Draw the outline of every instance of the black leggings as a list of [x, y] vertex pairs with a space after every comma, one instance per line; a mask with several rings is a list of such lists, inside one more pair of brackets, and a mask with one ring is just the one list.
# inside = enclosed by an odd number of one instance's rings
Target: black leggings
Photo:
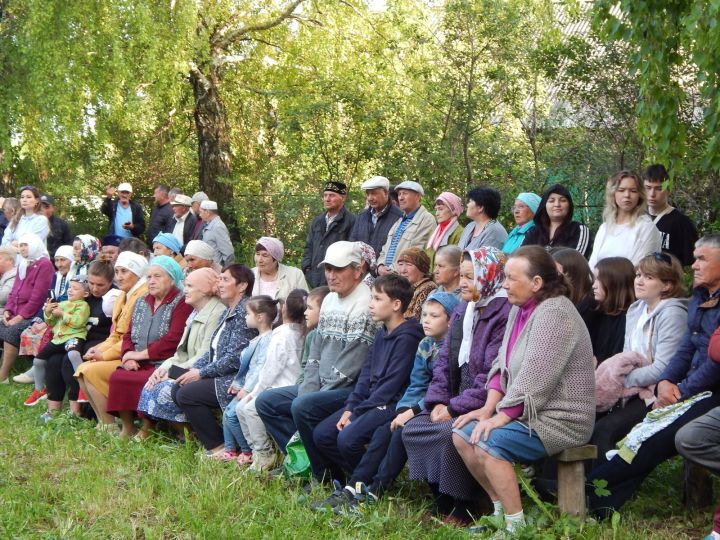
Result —
[[[48, 390], [48, 400], [53, 401], [63, 401], [66, 391], [70, 401], [78, 401], [79, 385], [74, 376], [74, 369], [64, 349], [60, 352], [56, 352], [47, 358], [46, 377], [46, 386]], [[94, 340], [83, 343], [80, 353], [83, 355], [92, 347], [97, 345], [104, 340]]]
[[221, 408], [216, 396], [215, 387], [215, 379], [209, 378], [192, 382], [182, 386], [176, 384], [172, 386], [171, 394], [175, 402], [185, 414], [195, 433], [200, 441], [206, 449], [210, 450], [222, 444], [224, 440], [223, 431], [214, 412]]

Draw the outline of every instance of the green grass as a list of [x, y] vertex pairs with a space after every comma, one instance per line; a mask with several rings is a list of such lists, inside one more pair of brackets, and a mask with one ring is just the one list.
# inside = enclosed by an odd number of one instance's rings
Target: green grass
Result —
[[[121, 441], [117, 437], [96, 431], [92, 422], [60, 417], [47, 426], [37, 421], [44, 405], [28, 408], [21, 405], [31, 387], [13, 384], [0, 386], [0, 520], [0, 538], [81, 539], [141, 538], [145, 539], [244, 538], [368, 538], [409, 540], [415, 538], [470, 538], [464, 531], [440, 525], [429, 515], [424, 486], [403, 480], [396, 494], [359, 517], [328, 516], [311, 512], [298, 484], [286, 484], [282, 479], [258, 478], [241, 475], [235, 465], [199, 460], [195, 443], [177, 444], [159, 436], [142, 443]], [[611, 523], [598, 524], [558, 516], [555, 508], [549, 508], [556, 519], [551, 522], [528, 500], [524, 508], [536, 525], [522, 532], [518, 538], [582, 538], [595, 539], [654, 538], [675, 540], [701, 537], [709, 531], [710, 511], [686, 515], [680, 503], [680, 466], [675, 461], [657, 470], [646, 483], [640, 495], [626, 508], [614, 531]], [[312, 498], [327, 496], [321, 488]]]

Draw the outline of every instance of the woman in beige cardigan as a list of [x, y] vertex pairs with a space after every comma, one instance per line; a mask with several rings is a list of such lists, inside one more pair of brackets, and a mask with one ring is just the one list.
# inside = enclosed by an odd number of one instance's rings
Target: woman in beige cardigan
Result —
[[498, 355], [488, 376], [488, 399], [483, 407], [458, 418], [454, 425], [453, 441], [466, 466], [492, 499], [496, 516], [505, 515], [506, 530], [511, 531], [525, 524], [514, 463], [529, 463], [557, 453], [567, 448], [587, 443], [592, 433], [595, 412], [594, 377], [591, 342], [583, 320], [568, 298], [569, 288], [563, 276], [557, 272], [553, 258], [540, 246], [525, 246], [513, 253], [506, 264], [504, 287], [513, 306]]
[[303, 273], [300, 269], [282, 264], [284, 253], [284, 244], [279, 240], [272, 237], [262, 237], [256, 242], [255, 260], [256, 266], [252, 268], [255, 279], [252, 296], [264, 294], [276, 299], [284, 301], [292, 290], [296, 289], [309, 290]]

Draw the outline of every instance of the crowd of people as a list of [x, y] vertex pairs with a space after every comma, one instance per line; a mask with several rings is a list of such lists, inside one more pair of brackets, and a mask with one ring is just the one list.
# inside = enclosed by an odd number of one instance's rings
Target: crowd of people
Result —
[[[356, 216], [346, 208], [347, 185], [332, 180], [323, 186], [324, 212], [310, 223], [300, 269], [283, 263], [285, 247], [278, 237], [258, 238], [252, 268], [235, 262], [233, 244], [214, 200], [158, 184], [148, 222], [129, 182], [107, 188], [101, 210], [108, 220], [108, 234], [100, 239], [87, 234], [71, 236], [69, 225], [54, 213], [54, 199], [27, 185], [2, 203], [4, 217], [0, 258], [1, 347], [0, 383], [7, 383], [17, 356], [32, 357], [32, 367], [12, 380], [33, 385], [26, 406], [45, 405], [41, 418], [50, 423], [59, 413], [94, 419], [99, 430], [140, 441], [163, 428], [181, 439], [191, 435], [202, 447], [202, 458], [234, 463], [256, 474], [275, 474], [301, 450], [307, 459], [308, 490], [328, 485], [332, 493], [310, 505], [318, 511], [353, 512], [393, 491], [396, 480], [407, 464], [410, 481], [424, 481], [432, 492], [435, 512], [448, 524], [470, 526], [481, 509], [503, 521], [508, 532], [525, 524], [515, 465], [552, 485], [553, 455], [590, 442], [599, 448], [598, 458], [588, 465], [588, 482], [606, 480], [609, 496], [590, 490], [590, 510], [602, 518], [621, 508], [658, 464], [678, 454], [719, 474], [720, 383], [720, 235], [709, 233], [700, 238], [690, 218], [670, 205], [665, 167], [653, 164], [642, 175], [622, 170], [607, 181], [602, 224], [594, 235], [586, 224], [576, 221], [571, 190], [556, 183], [541, 194], [519, 193], [512, 204], [513, 228], [509, 231], [497, 220], [503, 203], [499, 192], [489, 187], [474, 187], [463, 196], [444, 191], [434, 201], [434, 215], [423, 206], [424, 188], [416, 181], [404, 181], [391, 189], [389, 179], [376, 175], [362, 184], [367, 206]], [[687, 299], [684, 273], [691, 266], [693, 291]], [[710, 537], [720, 539], [720, 508]]]

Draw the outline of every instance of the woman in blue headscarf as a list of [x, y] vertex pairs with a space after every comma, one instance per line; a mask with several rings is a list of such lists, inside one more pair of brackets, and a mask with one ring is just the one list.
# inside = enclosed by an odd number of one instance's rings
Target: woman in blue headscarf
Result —
[[133, 424], [134, 416], [142, 389], [157, 365], [174, 354], [182, 336], [186, 321], [193, 308], [185, 302], [182, 292], [183, 272], [179, 265], [170, 257], [162, 255], [154, 258], [148, 267], [147, 274], [148, 295], [138, 300], [133, 310], [129, 331], [123, 337], [121, 355], [122, 363], [110, 378], [107, 412], [120, 416], [123, 426], [120, 436], [129, 437], [136, 431]]
[[502, 247], [502, 251], [507, 255], [512, 253], [523, 244], [527, 232], [535, 226], [534, 216], [538, 209], [541, 199], [536, 193], [525, 192], [518, 195], [512, 208], [513, 215], [516, 225], [509, 234], [507, 239]]
[[164, 232], [157, 235], [153, 240], [153, 254], [156, 256], [165, 255], [174, 259], [181, 267], [183, 269], [188, 265], [181, 253], [182, 245], [173, 234]]

